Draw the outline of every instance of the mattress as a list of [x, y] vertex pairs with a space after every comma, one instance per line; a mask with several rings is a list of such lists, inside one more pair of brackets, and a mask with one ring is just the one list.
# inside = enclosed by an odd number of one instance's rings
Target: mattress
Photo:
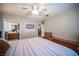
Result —
[[8, 56], [77, 56], [77, 53], [71, 49], [64, 46], [56, 43], [40, 37], [36, 37], [34, 38], [24, 39], [12, 41], [9, 41], [9, 43], [11, 46], [8, 51], [7, 51], [5, 55]]

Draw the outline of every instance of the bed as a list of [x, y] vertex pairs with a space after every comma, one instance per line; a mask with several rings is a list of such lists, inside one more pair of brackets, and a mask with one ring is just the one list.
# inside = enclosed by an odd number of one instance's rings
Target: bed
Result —
[[78, 56], [76, 52], [71, 49], [64, 46], [56, 43], [40, 37], [36, 37], [34, 38], [25, 39], [10, 41], [8, 42], [10, 45], [11, 46], [6, 53], [5, 56]]

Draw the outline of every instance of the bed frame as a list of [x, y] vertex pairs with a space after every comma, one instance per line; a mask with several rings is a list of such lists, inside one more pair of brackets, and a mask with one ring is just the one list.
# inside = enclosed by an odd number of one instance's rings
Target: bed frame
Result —
[[72, 49], [73, 50], [79, 54], [79, 43], [77, 42], [75, 42], [63, 39], [59, 38], [56, 37], [52, 35], [52, 32], [45, 32], [44, 34], [44, 38], [55, 42], [65, 46]]

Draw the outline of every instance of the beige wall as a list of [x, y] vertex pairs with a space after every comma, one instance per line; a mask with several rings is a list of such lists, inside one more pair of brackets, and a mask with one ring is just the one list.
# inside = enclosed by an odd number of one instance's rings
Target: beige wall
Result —
[[3, 24], [2, 21], [3, 23], [2, 18], [2, 14], [0, 14], [0, 31], [2, 31], [3, 25]]
[[[26, 21], [24, 20], [20, 22], [20, 26], [21, 36], [22, 39], [34, 37], [37, 37], [38, 35], [38, 29], [37, 31], [38, 27], [38, 23], [36, 22]], [[34, 24], [34, 29], [30, 29], [30, 30], [25, 28], [25, 24], [28, 24], [26, 23], [33, 24]]]
[[49, 19], [45, 21], [45, 31], [50, 32], [52, 32], [54, 36], [61, 38], [62, 38], [73, 41], [78, 42], [79, 42], [79, 25], [78, 27], [79, 23], [79, 20], [78, 15], [79, 17], [78, 10], [72, 9], [73, 10], [66, 11], [60, 14], [56, 15], [53, 17], [52, 17]]

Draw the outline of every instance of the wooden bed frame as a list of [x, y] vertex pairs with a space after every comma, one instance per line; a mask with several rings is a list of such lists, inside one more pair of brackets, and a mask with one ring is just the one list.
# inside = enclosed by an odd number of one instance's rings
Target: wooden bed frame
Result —
[[72, 49], [73, 50], [79, 54], [79, 43], [77, 42], [75, 42], [63, 39], [52, 36], [52, 32], [45, 32], [44, 34], [44, 38], [55, 42], [65, 46]]

